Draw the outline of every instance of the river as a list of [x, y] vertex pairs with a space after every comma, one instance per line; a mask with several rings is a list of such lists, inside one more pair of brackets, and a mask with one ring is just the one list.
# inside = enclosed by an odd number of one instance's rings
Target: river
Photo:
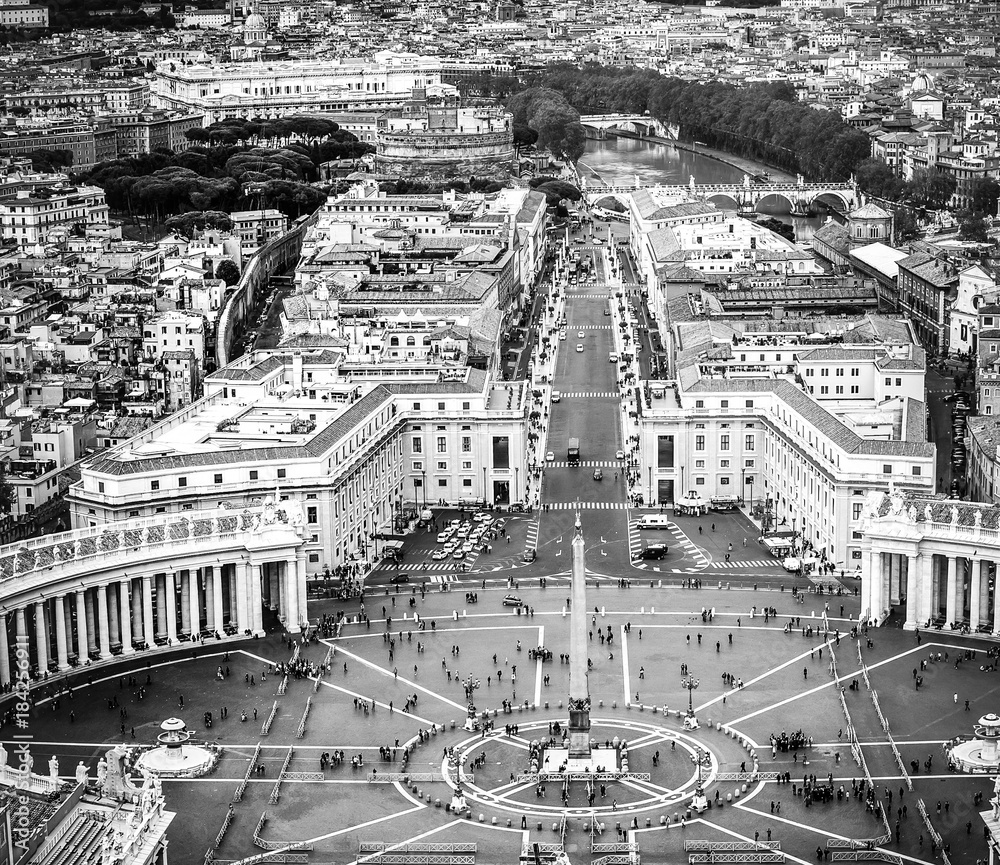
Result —
[[[610, 137], [602, 140], [588, 139], [586, 152], [577, 165], [580, 174], [589, 184], [622, 185], [688, 184], [691, 174], [697, 183], [742, 183], [744, 172], [739, 168], [702, 155], [668, 145], [624, 137]], [[817, 228], [825, 221], [824, 217], [803, 218], [790, 216], [788, 204], [781, 199], [773, 198], [762, 202], [759, 212], [793, 225], [798, 242], [808, 242]]]

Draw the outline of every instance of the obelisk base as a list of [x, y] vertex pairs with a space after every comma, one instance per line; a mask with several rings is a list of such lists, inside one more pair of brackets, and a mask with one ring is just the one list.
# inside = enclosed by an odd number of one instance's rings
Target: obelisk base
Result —
[[588, 709], [571, 709], [569, 711], [568, 739], [569, 757], [573, 759], [588, 759], [591, 755], [590, 720]]

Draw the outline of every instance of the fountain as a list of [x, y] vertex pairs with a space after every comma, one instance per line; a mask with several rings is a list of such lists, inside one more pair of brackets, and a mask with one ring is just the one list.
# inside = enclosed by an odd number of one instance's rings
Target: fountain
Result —
[[193, 777], [203, 775], [213, 768], [218, 758], [218, 753], [202, 746], [189, 744], [191, 736], [182, 720], [177, 718], [169, 718], [160, 725], [162, 732], [157, 736], [158, 746], [142, 754], [136, 764], [140, 771], [145, 769], [156, 775], [169, 777], [174, 776]]
[[1000, 756], [998, 756], [998, 740], [1000, 740], [1000, 718], [992, 712], [981, 717], [975, 727], [975, 738], [965, 741], [957, 742], [948, 752], [949, 765], [960, 771], [975, 774], [995, 773], [1000, 767]]

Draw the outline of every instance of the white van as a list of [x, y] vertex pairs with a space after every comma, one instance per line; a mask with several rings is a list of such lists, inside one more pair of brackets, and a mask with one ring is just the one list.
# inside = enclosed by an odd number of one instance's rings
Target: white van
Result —
[[670, 524], [670, 517], [663, 515], [645, 515], [640, 519], [639, 526], [640, 529], [654, 529], [667, 528]]
[[609, 355], [609, 362], [613, 363], [617, 363], [619, 360], [619, 354], [612, 352]]

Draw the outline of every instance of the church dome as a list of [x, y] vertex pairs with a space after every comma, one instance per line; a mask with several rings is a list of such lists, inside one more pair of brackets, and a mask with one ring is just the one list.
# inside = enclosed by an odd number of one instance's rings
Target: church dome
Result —
[[257, 13], [251, 13], [245, 20], [243, 29], [246, 31], [251, 31], [256, 32], [266, 30], [266, 23], [263, 17]]

